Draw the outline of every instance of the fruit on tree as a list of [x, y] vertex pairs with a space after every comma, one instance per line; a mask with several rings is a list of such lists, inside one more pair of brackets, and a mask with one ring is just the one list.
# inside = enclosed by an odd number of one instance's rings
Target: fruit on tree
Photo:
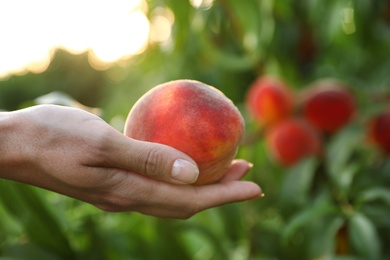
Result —
[[370, 120], [368, 128], [368, 136], [370, 141], [379, 147], [387, 154], [390, 154], [390, 109], [386, 109], [388, 110], [383, 111], [372, 118]]
[[328, 134], [335, 133], [350, 122], [355, 112], [355, 103], [354, 96], [348, 88], [337, 80], [329, 79], [323, 79], [312, 84], [304, 91], [302, 96], [303, 104], [303, 114], [307, 121], [320, 130]]
[[293, 95], [288, 85], [278, 78], [269, 76], [264, 76], [257, 79], [250, 87], [247, 93], [246, 104], [249, 112], [256, 121], [265, 126], [269, 126], [274, 124], [290, 115], [293, 109], [293, 104], [294, 102]]
[[276, 161], [285, 166], [290, 166], [295, 164], [307, 157], [313, 155], [318, 155], [321, 150], [321, 141], [319, 136], [315, 129], [302, 119], [289, 118], [271, 127], [266, 133], [266, 144], [271, 155]]
[[129, 113], [125, 125], [125, 135], [132, 138], [145, 141], [161, 143], [175, 148], [185, 153], [194, 159], [198, 166], [200, 171], [198, 179], [194, 185], [210, 184], [217, 181], [223, 177], [235, 156], [240, 142], [244, 133], [244, 121], [240, 112], [230, 99], [217, 89], [198, 81], [190, 80], [176, 80], [156, 86], [149, 91], [138, 100]]

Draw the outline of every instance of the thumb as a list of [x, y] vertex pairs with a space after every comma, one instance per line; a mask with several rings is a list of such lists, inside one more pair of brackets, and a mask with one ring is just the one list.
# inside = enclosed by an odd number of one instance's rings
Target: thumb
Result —
[[119, 138], [115, 139], [118, 140], [110, 143], [114, 146], [110, 153], [109, 151], [110, 162], [110, 166], [134, 172], [149, 177], [176, 184], [189, 184], [194, 183], [197, 179], [199, 174], [199, 170], [194, 160], [182, 152], [169, 146], [161, 144], [136, 140], [122, 135], [119, 142]]

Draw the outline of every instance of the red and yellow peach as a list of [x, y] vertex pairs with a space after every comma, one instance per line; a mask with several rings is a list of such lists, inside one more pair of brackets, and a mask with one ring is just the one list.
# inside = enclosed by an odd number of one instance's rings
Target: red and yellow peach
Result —
[[293, 95], [286, 83], [276, 77], [264, 76], [256, 80], [250, 87], [247, 93], [246, 103], [248, 110], [253, 118], [263, 126], [270, 126], [289, 116], [293, 109], [294, 102]]
[[277, 124], [269, 129], [266, 134], [266, 142], [268, 150], [275, 161], [285, 166], [290, 166], [295, 164], [307, 157], [313, 155], [318, 155], [321, 151], [321, 141], [317, 131], [308, 124], [304, 120], [292, 118], [289, 118]]
[[185, 153], [194, 159], [198, 166], [200, 171], [198, 179], [195, 184], [199, 185], [213, 183], [221, 179], [228, 169], [235, 156], [244, 132], [244, 120], [236, 106], [218, 89], [200, 82], [191, 80], [177, 80], [162, 84], [153, 88], [138, 100], [129, 113], [125, 126], [125, 135], [132, 138], [145, 141], [161, 143], [175, 148]]
[[338, 81], [330, 79], [325, 79], [316, 82], [309, 86], [302, 94], [303, 106], [303, 114], [307, 121], [320, 130], [328, 134], [335, 133], [351, 121], [356, 109], [354, 97], [348, 87]]

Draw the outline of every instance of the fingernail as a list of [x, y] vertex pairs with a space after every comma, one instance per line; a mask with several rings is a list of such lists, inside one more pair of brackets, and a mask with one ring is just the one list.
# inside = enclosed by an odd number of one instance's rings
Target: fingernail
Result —
[[253, 168], [254, 164], [250, 162], [248, 162], [248, 165], [249, 169]]
[[188, 184], [193, 183], [197, 180], [199, 174], [199, 170], [197, 166], [190, 162], [182, 159], [177, 159], [174, 163], [172, 168], [171, 177], [176, 180], [180, 182]]
[[265, 195], [262, 191], [261, 193], [252, 198], [253, 199], [257, 199], [265, 197]]

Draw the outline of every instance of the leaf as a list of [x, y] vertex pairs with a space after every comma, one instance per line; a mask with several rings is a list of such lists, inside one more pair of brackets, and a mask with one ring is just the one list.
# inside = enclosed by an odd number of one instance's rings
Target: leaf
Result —
[[339, 175], [338, 179], [341, 190], [346, 191], [348, 191], [351, 186], [352, 183], [355, 176], [359, 171], [361, 169], [359, 164], [354, 162], [346, 166], [343, 171], [340, 172]]
[[379, 200], [383, 202], [388, 206], [390, 206], [390, 190], [389, 190], [385, 188], [377, 187], [375, 187], [371, 189], [363, 192], [360, 195], [357, 199], [357, 204], [358, 206], [362, 206], [363, 204], [371, 202], [377, 200]]
[[349, 221], [349, 238], [351, 242], [352, 247], [365, 259], [379, 259], [381, 247], [380, 249], [380, 240], [373, 224], [366, 216], [360, 213], [355, 213], [357, 214], [353, 215]]
[[20, 223], [14, 219], [12, 215], [10, 215], [6, 208], [1, 202], [1, 197], [0, 199], [0, 220], [1, 218], [0, 225], [0, 243], [1, 245], [1, 240], [3, 236], [8, 237], [12, 235], [15, 235], [20, 233], [21, 229]]
[[175, 225], [175, 221], [168, 219], [160, 219], [156, 221], [156, 229], [159, 234], [164, 234], [164, 239], [170, 242], [168, 243], [156, 245], [155, 248], [156, 250], [160, 250], [160, 253], [165, 257], [169, 259], [175, 259], [173, 258], [184, 259], [190, 259], [189, 253], [186, 249], [185, 244], [180, 235], [180, 230]]
[[[187, 239], [194, 240], [194, 237], [198, 237], [202, 243], [208, 244], [205, 246], [212, 246], [214, 256], [218, 255], [220, 257], [216, 259], [228, 259], [228, 251], [224, 244], [226, 241], [219, 236], [214, 231], [213, 233], [207, 225], [202, 225], [198, 223], [194, 222], [186, 222], [181, 224], [177, 227], [183, 232], [182, 239], [187, 240]], [[188, 244], [192, 241], [187, 241]]]
[[306, 245], [310, 251], [311, 259], [317, 259], [325, 255], [332, 254], [335, 250], [335, 240], [337, 232], [345, 221], [344, 218], [336, 214], [331, 214], [333, 215], [326, 216], [316, 223], [318, 227], [312, 228], [309, 237], [310, 241], [310, 245]]
[[36, 190], [29, 186], [17, 183], [9, 182], [0, 183], [2, 194], [0, 197], [0, 201], [9, 214], [23, 226], [26, 234], [32, 243], [63, 256], [74, 256], [68, 241], [58, 221], [51, 213], [46, 206], [44, 201]]
[[320, 201], [315, 201], [313, 205], [310, 205], [296, 214], [287, 225], [284, 230], [282, 237], [283, 244], [287, 244], [298, 230], [304, 227], [311, 221], [315, 221], [322, 217], [335, 212], [336, 210], [332, 203], [331, 203], [327, 197], [323, 197]]
[[341, 188], [347, 186], [351, 184], [353, 175], [356, 174], [357, 166], [349, 166], [351, 155], [359, 144], [361, 139], [361, 129], [351, 126], [336, 134], [330, 142], [327, 151], [326, 156], [329, 168], [329, 174], [333, 182]]
[[242, 44], [244, 48], [255, 54], [256, 51], [261, 53], [262, 57], [266, 53], [275, 33], [275, 23], [273, 13], [274, 1], [270, 0], [265, 0], [258, 3], [250, 1], [238, 1], [230, 0], [228, 4], [224, 5], [225, 9], [229, 7], [230, 9], [228, 12], [232, 14], [231, 21], [236, 29], [236, 35], [242, 38]]
[[[227, 1], [222, 5], [225, 12], [233, 25], [232, 26], [236, 31], [236, 36], [243, 36], [244, 33], [251, 32], [258, 32], [259, 28], [260, 20], [258, 14], [258, 4], [252, 1], [248, 1], [240, 2], [232, 0]], [[264, 1], [269, 3], [269, 0]]]
[[[53, 254], [52, 253], [37, 246], [32, 244], [17, 244], [6, 248], [5, 251], [5, 255], [11, 259], [35, 259], [54, 260], [61, 260], [62, 258]], [[2, 259], [1, 256], [0, 259]], [[9, 258], [4, 258], [7, 259]]]
[[228, 51], [225, 51], [218, 46], [211, 42], [211, 39], [207, 37], [204, 33], [201, 32], [197, 35], [203, 50], [206, 54], [207, 58], [211, 60], [212, 62], [216, 62], [222, 68], [229, 70], [236, 71], [240, 71], [247, 70], [253, 67], [258, 62], [260, 57], [256, 55], [250, 55], [246, 54], [244, 55], [232, 53]]
[[309, 194], [309, 190], [311, 187], [317, 164], [317, 162], [314, 158], [310, 158], [303, 161], [290, 169], [285, 173], [286, 177], [283, 182], [281, 188], [280, 195], [281, 207], [286, 210], [288, 210], [294, 207], [302, 205], [307, 201]]

